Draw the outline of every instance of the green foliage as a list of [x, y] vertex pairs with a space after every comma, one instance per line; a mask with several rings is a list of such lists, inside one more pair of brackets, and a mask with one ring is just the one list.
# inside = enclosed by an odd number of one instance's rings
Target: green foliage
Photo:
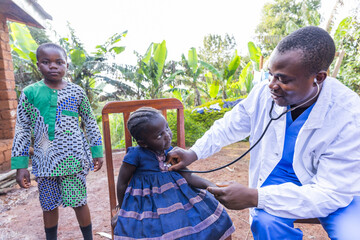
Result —
[[[205, 112], [202, 114], [195, 112], [191, 112], [191, 110], [187, 109], [184, 110], [184, 116], [185, 138], [185, 146], [191, 146], [195, 143], [197, 139], [201, 138], [204, 134], [213, 124], [217, 120], [223, 117], [223, 115], [228, 111], [232, 109], [226, 108], [219, 111]], [[175, 146], [177, 145], [177, 133], [176, 131], [177, 127], [176, 112], [172, 111], [167, 114], [169, 126], [173, 133], [172, 145]]]
[[[117, 83], [117, 75], [119, 71], [115, 66], [108, 61], [108, 60], [112, 59], [118, 54], [122, 52], [124, 47], [118, 45], [119, 41], [127, 35], [127, 30], [119, 34], [115, 34], [106, 40], [104, 44], [96, 46], [97, 51], [94, 53], [88, 53], [81, 42], [77, 37], [75, 32], [69, 24], [68, 26], [70, 34], [70, 38], [61, 38], [60, 43], [69, 55], [71, 61], [70, 62], [67, 76], [71, 82], [77, 84], [83, 88], [88, 97], [93, 109], [96, 109], [105, 85], [102, 81], [109, 83]], [[128, 91], [130, 88], [123, 87]], [[125, 93], [129, 94], [129, 91]]]
[[281, 39], [295, 29], [298, 28], [311, 25], [317, 26], [320, 22], [320, 15], [319, 11], [321, 0], [306, 0], [302, 1], [290, 0], [275, 0], [264, 5], [262, 12], [262, 17], [259, 25], [257, 26], [256, 31], [264, 53], [268, 54], [271, 53]]
[[203, 45], [204, 46], [200, 47], [198, 57], [200, 61], [206, 62], [212, 65], [217, 69], [221, 69], [224, 65], [228, 64], [231, 59], [233, 54], [236, 47], [236, 42], [234, 37], [227, 34], [223, 37], [217, 34], [210, 34], [205, 36], [203, 40]]
[[[231, 102], [236, 101], [236, 100], [245, 98], [247, 96], [243, 96], [241, 97], [229, 98], [225, 101], [221, 99], [213, 100], [205, 103], [199, 106], [199, 108], [204, 107], [208, 108], [212, 105], [217, 104], [221, 107], [223, 107], [224, 103], [227, 102]], [[210, 111], [212, 111], [211, 109]]]
[[[179, 84], [183, 84], [193, 90], [193, 101], [195, 106], [197, 106], [201, 104], [201, 100], [200, 91], [198, 90], [205, 91], [200, 87], [202, 84], [199, 80], [198, 82], [199, 75], [203, 72], [203, 68], [198, 60], [198, 56], [195, 48], [191, 48], [188, 52], [188, 58], [187, 60], [183, 53], [181, 57], [182, 57], [181, 64], [184, 69], [185, 70], [180, 70], [179, 74], [183, 75]], [[186, 93], [187, 91], [184, 92], [185, 88], [177, 88], [172, 91], [175, 97], [180, 96], [182, 100], [181, 92]]]
[[256, 71], [260, 71], [259, 67], [260, 63], [260, 59], [262, 55], [261, 50], [260, 48], [256, 46], [252, 41], [248, 42], [248, 49], [250, 58], [253, 64], [254, 68]]
[[240, 64], [240, 60], [241, 60], [240, 56], [238, 56], [236, 49], [235, 52], [232, 58], [228, 64], [224, 64], [222, 70], [216, 69], [216, 67], [208, 63], [201, 61], [200, 60], [201, 65], [211, 72], [214, 75], [208, 75], [206, 76], [208, 84], [210, 88], [209, 91], [209, 95], [213, 97], [213, 96], [217, 96], [217, 90], [221, 89], [222, 93], [222, 98], [227, 100], [228, 96], [227, 90]]
[[141, 59], [139, 68], [139, 72], [144, 75], [143, 76], [144, 85], [146, 86], [145, 90], [147, 90], [146, 93], [147, 98], [153, 99], [154, 98], [161, 98], [163, 89], [167, 82], [172, 80], [173, 76], [170, 77], [170, 79], [164, 79], [164, 74], [163, 70], [165, 65], [165, 62], [167, 55], [166, 41], [164, 40], [160, 43], [151, 43], [147, 50], [145, 54]]
[[248, 48], [250, 60], [241, 71], [239, 77], [239, 81], [235, 82], [231, 85], [231, 88], [235, 91], [239, 89], [240, 91], [240, 95], [243, 93], [249, 94], [252, 88], [253, 88], [253, 84], [254, 76], [253, 71], [260, 71], [260, 60], [262, 56], [262, 53], [260, 48], [256, 46], [252, 41], [248, 42]]
[[[206, 130], [202, 123], [195, 121], [192, 117], [190, 110], [184, 110], [184, 116], [185, 138], [185, 145], [187, 146], [191, 146], [199, 138], [206, 132]], [[170, 128], [173, 134], [172, 143], [173, 147], [177, 145], [177, 123], [176, 112], [174, 111], [168, 111], [167, 118], [169, 125]]]
[[38, 46], [38, 45], [32, 37], [28, 28], [23, 24], [13, 22], [9, 24], [10, 26], [10, 33], [12, 41], [11, 42], [11, 46], [12, 50], [16, 52], [19, 57], [25, 60], [30, 60], [35, 66], [37, 61], [36, 58], [36, 50]]
[[219, 80], [213, 78], [213, 76], [212, 72], [209, 72], [205, 74], [206, 79], [208, 84], [209, 94], [211, 98], [211, 99], [215, 99], [219, 91], [220, 87]]
[[254, 77], [252, 71], [253, 73], [253, 68], [251, 62], [248, 62], [248, 63], [242, 70], [239, 76], [239, 81], [232, 84], [231, 87], [234, 91], [238, 88], [241, 92], [250, 93], [251, 90], [253, 86], [253, 79]]
[[353, 90], [360, 94], [360, 77], [359, 79], [360, 71], [360, 22], [356, 16], [348, 17], [342, 20], [336, 30], [334, 37], [338, 50], [345, 50], [345, 55], [342, 62], [339, 74], [338, 74], [337, 78]]
[[121, 53], [125, 50], [125, 47], [123, 46], [117, 46], [117, 43], [121, 41], [123, 37], [126, 37], [127, 33], [127, 31], [123, 31], [125, 32], [115, 34], [109, 38], [107, 40], [104, 44], [96, 46], [97, 52], [96, 50], [95, 56], [98, 58], [106, 58], [107, 53], [108, 54], [110, 54], [113, 56], [117, 55]]
[[45, 29], [40, 29], [35, 27], [27, 26], [27, 27], [29, 30], [32, 37], [38, 45], [42, 45], [40, 44], [51, 42], [51, 41], [47, 35]]
[[[111, 145], [112, 149], [121, 149], [125, 148], [125, 137], [124, 126], [123, 115], [121, 114], [109, 114], [109, 125], [110, 129]], [[103, 136], [102, 116], [101, 115], [97, 117], [97, 124], [99, 128], [102, 135]]]
[[32, 37], [28, 28], [23, 24], [12, 22], [9, 23], [10, 35], [10, 44], [12, 52], [13, 63], [16, 88], [17, 96], [21, 93], [22, 89], [28, 85], [36, 82], [42, 79], [42, 76], [36, 64], [36, 50], [38, 45]]

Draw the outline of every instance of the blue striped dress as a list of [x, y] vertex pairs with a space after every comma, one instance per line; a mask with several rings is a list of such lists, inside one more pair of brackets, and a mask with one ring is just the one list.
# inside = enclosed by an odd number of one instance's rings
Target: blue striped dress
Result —
[[[235, 230], [231, 220], [224, 208], [210, 193], [205, 190], [193, 188], [189, 186], [184, 178], [178, 172], [167, 171], [164, 167], [165, 154], [162, 158], [146, 148], [138, 147], [130, 147], [123, 161], [136, 166], [136, 170], [127, 188], [114, 232], [115, 239], [195, 239], [199, 240], [206, 239], [224, 239], [231, 235]], [[171, 148], [164, 153], [166, 154]]]

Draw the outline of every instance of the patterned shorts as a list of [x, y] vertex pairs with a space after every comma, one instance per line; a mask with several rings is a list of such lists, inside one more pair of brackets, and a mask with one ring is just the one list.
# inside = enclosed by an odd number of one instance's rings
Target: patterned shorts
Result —
[[84, 205], [87, 203], [86, 182], [86, 175], [83, 173], [78, 173], [76, 174], [67, 176], [49, 177], [39, 177], [37, 178], [39, 193], [39, 197], [41, 206], [44, 211], [50, 211], [56, 208], [62, 204], [64, 208], [68, 206], [73, 207], [79, 207]]

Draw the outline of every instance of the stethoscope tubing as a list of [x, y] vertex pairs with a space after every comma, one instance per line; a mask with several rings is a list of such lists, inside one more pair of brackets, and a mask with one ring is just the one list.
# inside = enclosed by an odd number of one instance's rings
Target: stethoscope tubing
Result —
[[261, 140], [267, 131], [272, 121], [275, 121], [279, 119], [284, 115], [287, 113], [292, 111], [308, 103], [317, 97], [320, 91], [320, 88], [317, 82], [315, 80], [314, 84], [315, 83], [317, 87], [317, 91], [315, 95], [308, 100], [303, 103], [296, 106], [288, 109], [276, 117], [273, 117], [272, 114], [273, 108], [275, 104], [274, 100], [272, 100], [272, 104], [270, 109], [269, 114], [270, 119], [265, 128], [263, 132], [257, 141], [245, 152], [240, 156], [231, 162], [227, 164], [214, 169], [202, 171], [194, 170], [181, 169], [177, 171], [183, 172], [194, 173], [208, 173], [217, 171], [225, 168], [235, 163], [240, 160], [248, 154]]

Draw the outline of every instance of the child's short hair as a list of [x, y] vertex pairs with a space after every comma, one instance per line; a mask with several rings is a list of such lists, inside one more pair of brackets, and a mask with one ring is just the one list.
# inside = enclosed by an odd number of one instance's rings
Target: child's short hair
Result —
[[131, 114], [127, 122], [127, 127], [130, 133], [135, 139], [137, 141], [141, 139], [142, 137], [142, 133], [145, 131], [145, 127], [149, 120], [151, 120], [157, 118], [162, 115], [160, 111], [156, 109], [149, 107], [142, 107], [131, 113]]
[[63, 52], [65, 59], [66, 61], [67, 59], [67, 55], [65, 50], [59, 45], [54, 43], [48, 42], [49, 43], [44, 43], [39, 46], [36, 51], [36, 55], [37, 61], [41, 50], [48, 48], [54, 48], [59, 50]]
[[302, 50], [302, 59], [303, 64], [308, 70], [308, 74], [315, 74], [322, 70], [326, 71], [328, 69], [334, 58], [336, 49], [335, 44], [332, 38], [325, 30], [318, 27], [312, 26], [308, 26], [299, 29], [282, 39], [279, 43], [276, 48], [279, 53], [284, 53], [291, 50]]

